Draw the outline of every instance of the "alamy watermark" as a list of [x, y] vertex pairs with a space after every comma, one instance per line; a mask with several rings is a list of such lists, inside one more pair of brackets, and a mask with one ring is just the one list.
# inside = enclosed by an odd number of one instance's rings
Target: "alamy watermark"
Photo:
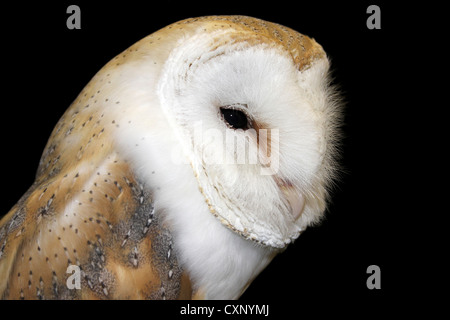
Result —
[[367, 269], [367, 274], [371, 274], [367, 279], [366, 284], [367, 288], [371, 290], [374, 289], [381, 289], [381, 270], [379, 266], [377, 265], [370, 265]]
[[[189, 152], [200, 158], [202, 164], [209, 165], [258, 165], [260, 175], [273, 175], [278, 172], [280, 163], [279, 159], [280, 139], [280, 134], [279, 129], [274, 128], [270, 129], [261, 129], [257, 130], [253, 128], [244, 130], [240, 129], [234, 130], [222, 130], [215, 128], [203, 129], [203, 122], [197, 122], [194, 126], [191, 142], [190, 150]], [[187, 164], [188, 160], [183, 155], [183, 151], [179, 148], [173, 148], [171, 156], [172, 162], [176, 164]]]
[[81, 270], [79, 266], [75, 265], [69, 265], [66, 271], [66, 273], [72, 274], [67, 278], [66, 283], [67, 288], [71, 290], [74, 289], [81, 289]]
[[381, 10], [379, 6], [375, 5], [371, 5], [367, 8], [366, 13], [371, 15], [367, 18], [366, 25], [369, 30], [377, 29], [381, 29]]
[[219, 306], [201, 306], [190, 304], [185, 305], [187, 306], [182, 306], [180, 310], [180, 315], [191, 315], [212, 317], [214, 313], [215, 314], [232, 315], [239, 316], [237, 315], [250, 316], [269, 316], [269, 304], [227, 304], [223, 307]]
[[66, 13], [71, 15], [67, 18], [66, 23], [67, 28], [71, 30], [76, 29], [81, 29], [81, 10], [79, 6], [75, 5], [71, 5], [67, 7], [66, 12]]

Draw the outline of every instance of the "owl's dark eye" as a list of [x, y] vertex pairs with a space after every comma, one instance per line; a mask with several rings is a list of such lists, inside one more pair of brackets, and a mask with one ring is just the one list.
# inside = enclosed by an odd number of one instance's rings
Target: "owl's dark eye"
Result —
[[250, 127], [248, 125], [249, 121], [245, 113], [239, 110], [221, 107], [220, 110], [221, 113], [223, 118], [227, 123], [230, 126], [234, 129], [241, 129], [245, 130], [249, 128]]

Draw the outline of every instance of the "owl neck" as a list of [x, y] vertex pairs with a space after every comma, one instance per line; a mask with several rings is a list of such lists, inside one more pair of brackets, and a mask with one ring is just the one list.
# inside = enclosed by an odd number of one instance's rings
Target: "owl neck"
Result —
[[165, 225], [171, 230], [174, 248], [181, 268], [187, 273], [191, 281], [194, 292], [198, 293], [200, 297], [207, 299], [237, 299], [259, 273], [263, 270], [279, 251], [245, 239], [225, 226], [210, 212], [205, 200], [200, 191], [190, 165], [168, 165], [157, 169], [153, 166], [142, 166], [139, 175], [145, 179], [145, 183], [153, 192], [155, 208], [155, 214], [161, 215]]
[[196, 290], [207, 299], [238, 299], [254, 279], [268, 264], [276, 254], [275, 251], [244, 239], [225, 227], [206, 210], [193, 215], [194, 219], [187, 223], [188, 229], [175, 231], [174, 235], [177, 244], [182, 265], [188, 272]]
[[[199, 190], [195, 179], [184, 178], [180, 177], [183, 183], [173, 187], [168, 195], [160, 195], [165, 199], [173, 197], [172, 205], [167, 205], [164, 211], [165, 218], [173, 233], [175, 247], [182, 267], [188, 274], [193, 284], [193, 289], [206, 299], [237, 299], [245, 290], [257, 275], [262, 271], [279, 251], [266, 247], [245, 239], [227, 228], [215, 217], [211, 214], [202, 195]], [[160, 192], [165, 193], [161, 188]]]
[[[158, 118], [153, 134], [159, 139], [151, 139], [152, 135], [148, 133], [149, 126], [142, 125], [143, 130], [138, 130], [139, 126], [135, 126], [133, 131], [122, 131], [117, 137], [121, 152], [126, 156], [135, 173], [140, 179], [153, 193], [155, 213], [161, 215], [164, 222], [164, 226], [170, 229], [173, 239], [173, 245], [181, 268], [189, 275], [194, 291], [199, 293], [201, 297], [208, 299], [237, 299], [245, 290], [250, 283], [267, 265], [279, 251], [245, 239], [226, 227], [211, 213], [201, 192], [190, 163], [173, 161], [173, 148], [179, 146], [172, 132], [167, 131], [168, 126], [162, 118]], [[140, 118], [133, 116], [133, 123], [138, 123]]]

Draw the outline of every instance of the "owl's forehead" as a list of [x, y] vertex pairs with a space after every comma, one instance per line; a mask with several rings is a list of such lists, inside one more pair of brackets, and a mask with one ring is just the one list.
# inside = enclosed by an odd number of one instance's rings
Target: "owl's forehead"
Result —
[[189, 40], [191, 37], [207, 39], [210, 43], [211, 47], [215, 48], [232, 44], [240, 44], [248, 46], [254, 46], [263, 44], [283, 50], [291, 56], [295, 65], [298, 70], [308, 69], [313, 62], [326, 57], [324, 50], [315, 40], [287, 27], [281, 25], [250, 17], [242, 16], [209, 16], [205, 17], [187, 19], [168, 26], [160, 31], [163, 35], [171, 37], [175, 34], [182, 35], [185, 40]]

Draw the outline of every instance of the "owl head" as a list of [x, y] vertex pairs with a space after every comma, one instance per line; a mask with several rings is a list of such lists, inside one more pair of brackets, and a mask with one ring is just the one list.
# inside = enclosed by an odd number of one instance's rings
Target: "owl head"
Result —
[[297, 237], [307, 226], [320, 220], [326, 207], [327, 191], [334, 173], [338, 114], [335, 92], [329, 84], [329, 62], [323, 49], [317, 42], [286, 27], [248, 17], [216, 17], [208, 20], [192, 19], [182, 22], [183, 32], [175, 41], [163, 69], [158, 85], [158, 94], [161, 105], [182, 146], [182, 153], [187, 157], [210, 212], [229, 228], [246, 238], [280, 249]]
[[[117, 138], [130, 154], [136, 154], [133, 141], [143, 142], [141, 136], [151, 134], [146, 141], [159, 141], [145, 147], [137, 167], [150, 167], [147, 172], [175, 171], [177, 166], [188, 167], [189, 175], [194, 177], [203, 202], [221, 223], [246, 239], [274, 248], [283, 248], [298, 236], [307, 226], [320, 221], [326, 208], [328, 191], [336, 172], [336, 161], [340, 104], [329, 77], [329, 61], [322, 47], [312, 39], [284, 26], [245, 16], [212, 16], [184, 20], [168, 26], [139, 41], [107, 64], [95, 77], [80, 95], [93, 98], [84, 103], [95, 103], [97, 91], [108, 97], [106, 116], [113, 114], [116, 127], [122, 122]], [[171, 180], [170, 173], [161, 180]], [[178, 182], [181, 174], [173, 174]]]

